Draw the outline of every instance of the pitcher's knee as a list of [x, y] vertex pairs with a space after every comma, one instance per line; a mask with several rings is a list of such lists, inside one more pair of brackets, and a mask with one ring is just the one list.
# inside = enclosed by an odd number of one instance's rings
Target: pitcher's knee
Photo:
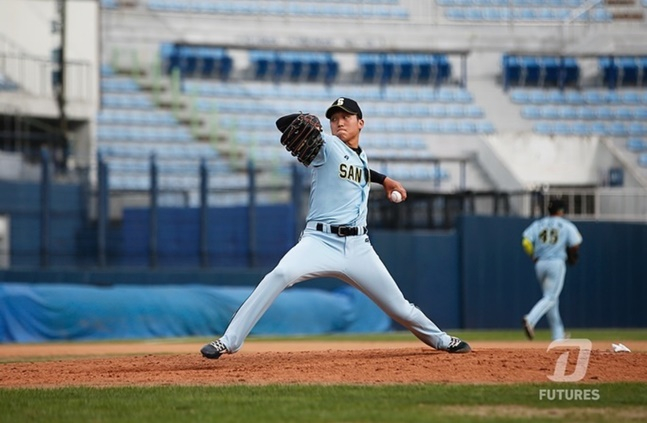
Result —
[[558, 300], [558, 297], [554, 295], [544, 295], [543, 300], [551, 307], [552, 307], [556, 305]]

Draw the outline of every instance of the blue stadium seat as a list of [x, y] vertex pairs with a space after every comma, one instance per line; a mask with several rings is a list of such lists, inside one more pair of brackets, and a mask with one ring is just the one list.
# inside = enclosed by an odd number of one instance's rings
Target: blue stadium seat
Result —
[[457, 124], [459, 125], [458, 130], [459, 133], [464, 134], [473, 134], [477, 133], [478, 129], [476, 123], [473, 121], [466, 120], [462, 120]]
[[628, 129], [626, 125], [624, 123], [618, 122], [612, 122], [606, 127], [607, 129], [606, 131], [608, 135], [609, 135], [617, 137], [624, 137], [629, 135]]
[[645, 122], [646, 120], [647, 122], [647, 107], [640, 107], [633, 110], [633, 119]]
[[576, 109], [574, 109], [578, 119], [590, 121], [598, 119], [598, 109], [597, 109], [593, 107], [584, 106]]
[[638, 71], [639, 67], [635, 57], [621, 57], [617, 59], [617, 63], [621, 71], [621, 85], [634, 85], [638, 83]]
[[628, 107], [619, 107], [614, 110], [615, 111], [614, 115], [616, 119], [627, 121], [625, 120], [632, 120], [634, 117], [634, 113], [632, 108]]
[[529, 101], [527, 101], [531, 104], [535, 104], [540, 105], [547, 103], [548, 101], [547, 97], [550, 93], [543, 91], [545, 90], [538, 89], [534, 89], [530, 91], [529, 91], [528, 95]]
[[396, 65], [394, 55], [386, 54], [382, 54], [380, 58], [378, 69], [379, 73], [379, 84], [387, 84], [391, 82], [394, 77], [395, 73]]
[[565, 71], [565, 78], [563, 82], [566, 86], [570, 85], [575, 84], [579, 81], [580, 73], [580, 69], [577, 60], [573, 57], [565, 57], [563, 63]]
[[585, 100], [583, 96], [580, 92], [576, 91], [569, 90], [564, 93], [564, 100], [567, 104], [576, 105], [580, 105], [585, 103]]
[[496, 130], [496, 129], [492, 123], [488, 121], [477, 121], [476, 124], [476, 132], [480, 134], [491, 134], [497, 131]]
[[362, 82], [369, 83], [375, 81], [377, 75], [378, 69], [378, 64], [380, 59], [378, 54], [370, 53], [360, 53], [357, 55], [362, 79]]
[[601, 136], [608, 135], [608, 128], [606, 123], [600, 122], [594, 122], [589, 125], [589, 132], [593, 135], [599, 135]]
[[445, 17], [450, 20], [462, 21], [467, 19], [467, 10], [469, 9], [461, 8], [452, 8], [454, 7], [445, 9], [444, 14]]
[[273, 52], [253, 50], [249, 52], [250, 60], [254, 68], [255, 76], [256, 79], [265, 79], [269, 74], [270, 62], [273, 60], [274, 54]]
[[616, 114], [615, 109], [611, 107], [605, 106], [600, 106], [596, 111], [596, 118], [600, 120], [611, 120], [615, 118]]
[[445, 109], [446, 109], [447, 116], [453, 118], [461, 118], [465, 115], [462, 104], [450, 104], [448, 105], [447, 105]]
[[565, 122], [561, 122], [557, 121], [553, 126], [553, 130], [554, 134], [559, 135], [571, 135], [573, 134], [572, 125], [573, 124]]
[[455, 90], [445, 88], [447, 89], [440, 89], [437, 93], [437, 101], [444, 103], [452, 103], [457, 100], [455, 100]]
[[521, 104], [526, 104], [530, 103], [530, 99], [529, 94], [526, 90], [520, 89], [514, 89], [514, 90], [510, 92], [510, 98], [514, 103]]
[[573, 135], [580, 136], [586, 136], [590, 135], [590, 128], [588, 124], [581, 122], [576, 122], [572, 124], [571, 130]]
[[539, 106], [529, 105], [521, 108], [521, 116], [525, 118], [526, 119], [540, 119], [541, 117], [541, 107]]
[[533, 126], [533, 131], [539, 134], [544, 135], [552, 135], [553, 133], [553, 124], [549, 122], [539, 122], [534, 125]]
[[419, 83], [425, 83], [430, 81], [432, 77], [432, 60], [429, 55], [419, 54], [414, 54], [411, 59], [414, 64], [416, 71], [416, 81]]
[[397, 56], [396, 60], [398, 73], [398, 78], [399, 82], [411, 82], [413, 78], [414, 72], [414, 63], [411, 55], [406, 54], [402, 54]]
[[522, 63], [521, 82], [527, 85], [538, 85], [540, 81], [540, 74], [542, 73], [542, 69], [543, 65], [540, 59], [533, 57], [521, 57]]
[[468, 104], [470, 105], [465, 106], [466, 116], [470, 118], [480, 118], [484, 116], [484, 111], [478, 105], [472, 104]]
[[647, 127], [641, 122], [631, 122], [626, 125], [627, 131], [627, 135], [632, 136], [642, 136], [647, 135]]
[[639, 153], [637, 152], [642, 152], [647, 151], [647, 143], [644, 139], [638, 138], [631, 138], [626, 141], [626, 147], [629, 151]]
[[647, 168], [647, 155], [645, 152], [638, 157], [638, 162], [639, 166]]
[[574, 120], [578, 118], [577, 110], [576, 109], [572, 107], [567, 106], [565, 107], [561, 107], [557, 108], [558, 112], [559, 118], [565, 120]]
[[320, 76], [324, 61], [322, 57], [314, 53], [307, 53], [304, 59], [305, 70], [306, 80], [312, 82], [316, 81]]
[[425, 131], [429, 133], [436, 134], [441, 132], [440, 124], [439, 121], [433, 120], [428, 120], [424, 122], [423, 123], [423, 124]]
[[642, 97], [638, 92], [634, 91], [626, 91], [621, 94], [621, 101], [623, 104], [632, 105], [638, 105], [642, 103]]
[[338, 75], [339, 71], [339, 66], [338, 62], [331, 59], [326, 61], [324, 65], [324, 83], [328, 85], [335, 81]]
[[100, 2], [101, 8], [108, 9], [117, 9], [119, 5], [118, 2], [118, 0], [101, 0]]

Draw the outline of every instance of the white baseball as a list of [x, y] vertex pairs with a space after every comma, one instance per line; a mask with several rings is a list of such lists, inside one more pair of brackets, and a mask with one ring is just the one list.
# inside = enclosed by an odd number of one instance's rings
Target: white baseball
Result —
[[402, 197], [401, 192], [393, 190], [390, 196], [392, 202], [396, 203], [400, 203], [402, 201]]

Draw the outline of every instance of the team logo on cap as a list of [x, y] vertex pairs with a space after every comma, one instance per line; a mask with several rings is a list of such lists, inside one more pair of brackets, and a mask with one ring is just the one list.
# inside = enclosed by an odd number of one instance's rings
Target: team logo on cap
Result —
[[335, 105], [338, 106], [342, 106], [344, 102], [344, 98], [340, 98], [336, 101]]

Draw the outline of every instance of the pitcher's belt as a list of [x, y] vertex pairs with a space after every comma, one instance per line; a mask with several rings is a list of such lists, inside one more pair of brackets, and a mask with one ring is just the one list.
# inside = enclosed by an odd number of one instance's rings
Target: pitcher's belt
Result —
[[363, 235], [367, 233], [367, 227], [365, 226], [360, 227], [354, 226], [344, 226], [346, 225], [339, 226], [331, 225], [323, 223], [319, 223], [312, 222], [308, 226], [318, 231], [335, 234], [341, 237]]

